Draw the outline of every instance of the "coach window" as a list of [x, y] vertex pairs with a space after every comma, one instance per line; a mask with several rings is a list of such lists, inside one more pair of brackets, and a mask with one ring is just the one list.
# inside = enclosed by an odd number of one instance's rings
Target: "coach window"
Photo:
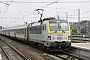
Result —
[[46, 30], [46, 25], [43, 25], [43, 30]]

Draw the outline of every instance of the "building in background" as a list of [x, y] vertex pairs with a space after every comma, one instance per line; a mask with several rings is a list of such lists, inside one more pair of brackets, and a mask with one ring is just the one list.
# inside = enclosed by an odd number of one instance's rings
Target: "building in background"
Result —
[[71, 29], [76, 29], [77, 31], [77, 35], [80, 31], [80, 34], [85, 34], [90, 36], [90, 21], [84, 20], [82, 21], [80, 21], [79, 25], [78, 22], [70, 22], [71, 26]]

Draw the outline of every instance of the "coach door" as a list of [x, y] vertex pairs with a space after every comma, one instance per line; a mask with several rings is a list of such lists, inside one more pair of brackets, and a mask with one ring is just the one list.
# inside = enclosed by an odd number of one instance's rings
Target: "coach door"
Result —
[[42, 33], [43, 41], [47, 40], [46, 39], [46, 25], [43, 25], [42, 28]]

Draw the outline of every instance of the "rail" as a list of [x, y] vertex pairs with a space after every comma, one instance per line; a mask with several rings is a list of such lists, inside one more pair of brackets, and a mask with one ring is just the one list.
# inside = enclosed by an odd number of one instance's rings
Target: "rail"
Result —
[[[4, 40], [0, 39], [2, 41], [6, 44], [17, 53], [25, 60], [29, 60], [27, 58], [16, 49], [12, 46], [6, 42]], [[5, 54], [8, 59], [8, 60], [12, 60], [8, 54], [5, 50], [1, 44], [0, 46], [1, 48]]]
[[90, 50], [89, 49], [85, 49], [72, 46], [72, 50], [70, 51], [73, 56], [73, 54], [76, 55], [77, 57], [84, 58], [86, 60], [90, 60]]
[[5, 54], [8, 59], [8, 60], [12, 60], [9, 56], [8, 54], [4, 49], [0, 43], [0, 46], [2, 50]]
[[49, 55], [53, 55], [53, 56], [57, 57], [57, 60], [63, 59], [64, 60], [85, 60], [85, 58], [79, 57], [79, 55], [74, 54], [76, 53], [72, 53], [68, 51], [69, 52], [65, 51], [60, 51], [56, 53], [54, 53], [54, 52]]

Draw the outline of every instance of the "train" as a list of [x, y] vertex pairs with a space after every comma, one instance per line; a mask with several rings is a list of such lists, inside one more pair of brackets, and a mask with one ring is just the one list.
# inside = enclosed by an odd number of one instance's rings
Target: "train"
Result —
[[70, 36], [71, 35], [70, 24], [67, 20], [57, 19], [45, 19], [41, 20], [37, 22], [28, 23], [21, 25], [8, 28], [0, 30], [0, 34], [6, 36], [13, 38], [20, 41], [26, 42], [32, 46], [35, 47], [42, 49], [46, 51], [50, 50], [51, 51], [55, 51], [59, 50], [68, 49], [71, 47], [71, 43]]

